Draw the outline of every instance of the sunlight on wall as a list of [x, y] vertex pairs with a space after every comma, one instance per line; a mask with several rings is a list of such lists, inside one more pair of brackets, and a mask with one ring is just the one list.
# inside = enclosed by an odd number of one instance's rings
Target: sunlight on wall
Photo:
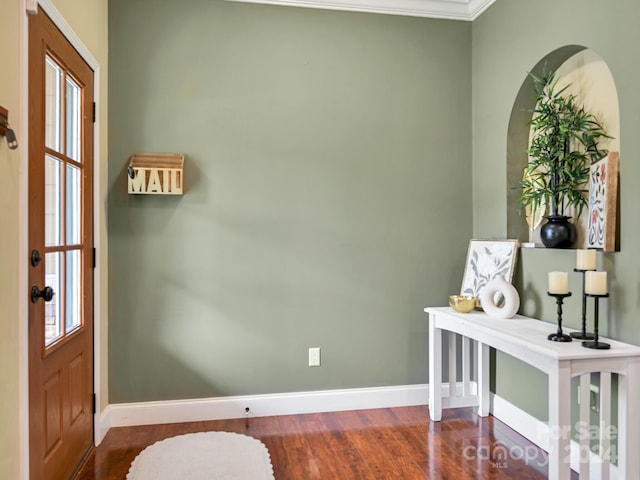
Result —
[[600, 121], [608, 134], [615, 138], [609, 139], [603, 139], [600, 143], [602, 148], [611, 151], [620, 151], [620, 128], [618, 94], [612, 74], [604, 60], [594, 51], [588, 49], [580, 52], [570, 58], [557, 69], [557, 74], [560, 79], [560, 85], [570, 84], [567, 93], [576, 95], [581, 104]]

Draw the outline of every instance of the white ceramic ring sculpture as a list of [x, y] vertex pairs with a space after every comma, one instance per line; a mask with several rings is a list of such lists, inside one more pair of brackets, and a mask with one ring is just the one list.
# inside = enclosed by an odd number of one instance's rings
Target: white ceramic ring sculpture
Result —
[[[496, 276], [483, 288], [480, 294], [480, 300], [482, 308], [488, 316], [502, 319], [513, 318], [517, 312], [520, 305], [520, 299], [517, 291], [513, 285], [507, 281], [504, 276]], [[504, 300], [500, 305], [496, 305], [496, 294], [501, 294]]]

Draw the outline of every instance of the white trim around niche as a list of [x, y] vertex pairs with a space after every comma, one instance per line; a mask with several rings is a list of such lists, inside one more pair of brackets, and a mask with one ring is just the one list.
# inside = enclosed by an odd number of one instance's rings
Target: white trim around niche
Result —
[[473, 21], [497, 0], [228, 0], [239, 2], [302, 7], [331, 10], [338, 10], [364, 12], [395, 15], [425, 17], [445, 19]]

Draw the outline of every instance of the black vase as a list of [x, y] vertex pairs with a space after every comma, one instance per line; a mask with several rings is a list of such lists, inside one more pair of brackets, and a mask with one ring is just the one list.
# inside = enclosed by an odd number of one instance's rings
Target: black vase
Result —
[[543, 245], [548, 248], [571, 248], [576, 240], [576, 229], [573, 223], [568, 222], [571, 217], [560, 215], [544, 216], [548, 220], [541, 228], [540, 235]]

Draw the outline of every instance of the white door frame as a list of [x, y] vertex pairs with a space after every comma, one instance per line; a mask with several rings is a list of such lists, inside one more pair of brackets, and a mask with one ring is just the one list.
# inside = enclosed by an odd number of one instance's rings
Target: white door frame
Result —
[[[29, 480], [29, 387], [28, 334], [28, 267], [26, 259], [28, 258], [28, 195], [28, 104], [29, 100], [28, 83], [28, 11], [39, 7], [43, 9], [94, 72], [94, 101], [96, 101], [96, 120], [94, 124], [94, 198], [93, 202], [94, 218], [94, 246], [97, 252], [101, 252], [100, 209], [104, 195], [101, 187], [100, 168], [100, 102], [100, 67], [99, 63], [54, 5], [52, 0], [23, 0], [21, 31], [22, 38], [21, 59], [21, 108], [22, 112], [21, 139], [19, 201], [19, 217], [22, 221], [19, 227], [19, 296], [20, 300], [19, 309], [20, 324], [19, 339], [20, 437], [20, 479]], [[106, 432], [101, 432], [101, 414], [100, 367], [101, 361], [100, 338], [100, 314], [102, 301], [100, 285], [100, 277], [101, 265], [96, 254], [96, 267], [94, 271], [94, 390], [96, 397], [97, 412], [94, 416], [94, 443], [98, 445]]]

